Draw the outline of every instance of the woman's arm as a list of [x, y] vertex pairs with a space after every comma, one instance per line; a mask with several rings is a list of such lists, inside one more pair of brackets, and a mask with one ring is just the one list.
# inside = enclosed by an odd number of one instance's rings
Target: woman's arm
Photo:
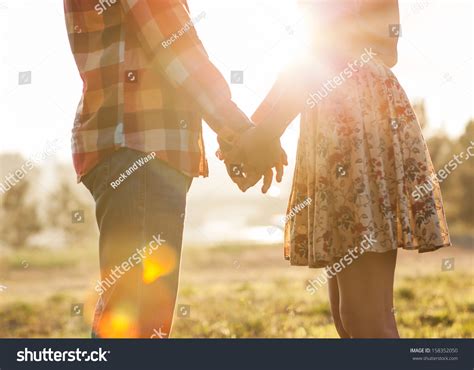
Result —
[[263, 142], [270, 142], [279, 138], [284, 132], [287, 127], [302, 110], [305, 103], [305, 96], [306, 92], [305, 85], [305, 75], [307, 75], [308, 63], [294, 63], [282, 72], [265, 98], [250, 119], [257, 125], [254, 135]]
[[221, 150], [217, 154], [220, 159], [224, 159], [228, 163], [237, 163], [233, 157], [245, 158], [244, 164], [248, 180], [241, 189], [243, 191], [257, 183], [264, 172], [265, 178], [262, 192], [266, 192], [271, 184], [273, 173], [271, 169], [267, 171], [268, 167], [267, 163], [272, 163], [276, 169], [277, 182], [280, 182], [283, 174], [283, 167], [288, 164], [286, 154], [281, 147], [279, 139], [287, 127], [302, 110], [305, 103], [305, 88], [304, 77], [306, 69], [302, 62], [286, 68], [279, 76], [268, 94], [252, 116], [252, 121], [257, 125], [243, 133], [234, 149], [224, 155]]

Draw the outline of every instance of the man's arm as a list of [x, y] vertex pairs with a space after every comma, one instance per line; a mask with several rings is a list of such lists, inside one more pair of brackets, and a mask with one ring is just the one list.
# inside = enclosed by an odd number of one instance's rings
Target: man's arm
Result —
[[225, 79], [209, 59], [192, 23], [186, 4], [178, 0], [121, 0], [120, 4], [127, 20], [134, 28], [141, 45], [154, 64], [167, 78], [175, 87], [181, 89], [187, 94], [200, 106], [205, 120], [218, 135], [219, 142], [232, 145], [242, 132], [253, 125], [248, 118], [236, 105], [232, 100], [230, 89]]

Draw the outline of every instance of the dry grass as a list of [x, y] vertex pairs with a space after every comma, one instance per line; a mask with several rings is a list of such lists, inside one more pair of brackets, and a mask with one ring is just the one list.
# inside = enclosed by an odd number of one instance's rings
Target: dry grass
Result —
[[[255, 247], [192, 248], [186, 251], [183, 258], [183, 270], [178, 303], [191, 305], [191, 315], [189, 319], [176, 318], [172, 337], [203, 337], [226, 338], [257, 337], [337, 337], [333, 326], [326, 292], [320, 291], [312, 297], [305, 290], [306, 280], [321, 272], [304, 268], [290, 267], [282, 260], [280, 246]], [[91, 248], [73, 248], [59, 251], [29, 251], [5, 256], [0, 259], [0, 284], [8, 287], [0, 296], [0, 337], [87, 337], [95, 296], [93, 289], [98, 270], [95, 250]], [[402, 337], [420, 338], [474, 337], [473, 253], [471, 248], [451, 248], [434, 253], [421, 255], [407, 252], [400, 253], [396, 283], [396, 299], [397, 319]], [[455, 257], [455, 271], [441, 272], [441, 260], [448, 257]], [[84, 303], [84, 317], [71, 317], [71, 304]]]

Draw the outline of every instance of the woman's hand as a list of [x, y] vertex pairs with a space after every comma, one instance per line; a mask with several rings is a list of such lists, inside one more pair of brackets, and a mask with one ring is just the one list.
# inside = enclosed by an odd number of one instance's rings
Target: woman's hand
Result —
[[216, 153], [217, 157], [225, 162], [227, 171], [233, 182], [237, 184], [240, 190], [244, 192], [249, 188], [252, 187], [263, 177], [262, 193], [266, 193], [270, 187], [273, 181], [273, 168], [275, 168], [275, 173], [277, 182], [281, 182], [284, 174], [284, 166], [288, 164], [285, 151], [281, 147], [279, 140], [274, 140], [269, 143], [265, 141], [258, 129], [253, 128], [246, 131], [241, 137], [235, 146], [229, 151], [225, 152], [220, 150]]

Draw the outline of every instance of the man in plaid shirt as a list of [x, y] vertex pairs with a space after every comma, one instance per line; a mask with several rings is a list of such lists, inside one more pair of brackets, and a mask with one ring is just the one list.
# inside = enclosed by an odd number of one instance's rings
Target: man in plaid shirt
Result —
[[[205, 157], [201, 123], [203, 118], [217, 134], [222, 150], [231, 149], [246, 133], [251, 132], [252, 123], [231, 99], [231, 94], [225, 79], [210, 61], [193, 25], [186, 0], [64, 0], [66, 24], [72, 51], [84, 85], [72, 134], [73, 159], [78, 178], [90, 191], [96, 201], [96, 212], [100, 235], [100, 256], [101, 278], [95, 287], [100, 296], [96, 309], [92, 335], [96, 337], [158, 337], [166, 337], [170, 332], [177, 290], [186, 198], [193, 177], [208, 175], [208, 169]], [[228, 171], [242, 190], [254, 184], [266, 170], [266, 187], [272, 176], [271, 166], [279, 156], [279, 144], [254, 174], [246, 178], [239, 176], [239, 166], [228, 164]], [[237, 156], [233, 160], [243, 164], [244, 159]]]

